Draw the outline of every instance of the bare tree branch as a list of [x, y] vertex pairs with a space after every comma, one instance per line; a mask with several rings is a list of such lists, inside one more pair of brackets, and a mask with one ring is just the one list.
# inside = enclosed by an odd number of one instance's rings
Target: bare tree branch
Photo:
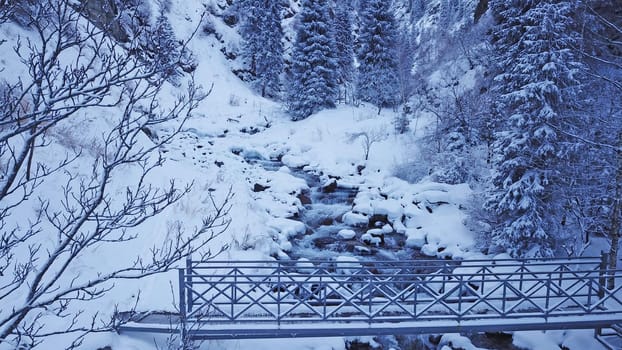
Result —
[[[32, 36], [17, 41], [13, 50], [29, 74], [13, 81], [0, 82], [0, 343], [30, 348], [40, 345], [45, 337], [72, 333], [73, 339], [67, 348], [77, 348], [87, 333], [113, 330], [120, 320], [88, 311], [85, 304], [104, 297], [115, 285], [115, 281], [143, 278], [169, 270], [189, 254], [195, 253], [207, 260], [227, 247], [214, 251], [207, 250], [209, 242], [228, 228], [231, 191], [219, 202], [210, 196], [209, 208], [212, 214], [203, 219], [200, 227], [188, 232], [179, 227], [168, 233], [164, 241], [154, 243], [147, 254], [139, 255], [114, 268], [91, 271], [79, 271], [95, 250], [118, 246], [141, 238], [139, 227], [177, 202], [192, 190], [192, 183], [180, 187], [173, 179], [165, 188], [152, 185], [154, 173], [165, 161], [159, 153], [160, 147], [174, 139], [198, 105], [212, 91], [203, 92], [190, 76], [184, 94], [170, 105], [160, 105], [160, 99], [169, 67], [160, 67], [132, 52], [135, 43], [120, 44], [109, 35], [104, 25], [91, 23], [80, 7], [67, 0], [44, 0], [36, 2], [21, 2], [15, 6], [26, 19]], [[94, 154], [78, 151], [55, 160], [44, 159], [45, 151], [59, 149], [49, 134], [63, 124], [79, 121], [84, 114], [106, 109], [115, 111], [102, 135], [100, 153]], [[145, 143], [143, 129], [161, 126], [165, 122], [170, 131], [156, 140]], [[8, 22], [12, 16], [0, 2], [0, 26]], [[137, 174], [127, 179], [128, 168]], [[86, 165], [89, 171], [78, 170]], [[186, 48], [189, 38], [181, 44]]]

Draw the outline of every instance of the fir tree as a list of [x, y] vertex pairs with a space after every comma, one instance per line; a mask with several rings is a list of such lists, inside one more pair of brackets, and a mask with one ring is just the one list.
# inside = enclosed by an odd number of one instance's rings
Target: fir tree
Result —
[[262, 41], [258, 39], [261, 34], [261, 28], [260, 13], [263, 0], [237, 0], [235, 4], [237, 12], [240, 17], [240, 33], [242, 40], [242, 49], [241, 53], [245, 61], [245, 62], [253, 75], [256, 70], [256, 52], [258, 52]]
[[359, 33], [358, 58], [359, 63], [357, 89], [360, 100], [376, 104], [379, 108], [395, 106], [398, 100], [400, 88], [398, 76], [399, 67], [397, 46], [398, 36], [398, 29], [394, 15], [391, 9], [391, 1], [381, 0], [366, 0], [359, 3], [360, 18]]
[[280, 75], [283, 70], [283, 46], [281, 40], [283, 36], [281, 24], [281, 3], [270, 0], [243, 0], [238, 4], [242, 18], [240, 31], [244, 42], [242, 54], [254, 78], [253, 85], [264, 96], [277, 97], [280, 91]]
[[564, 186], [564, 158], [567, 153], [562, 136], [551, 126], [570, 116], [578, 87], [577, 73], [580, 64], [573, 50], [577, 43], [578, 37], [573, 25], [573, 1], [565, 0], [538, 2], [527, 0], [517, 0], [509, 2], [503, 0], [492, 4], [499, 21], [494, 34], [494, 46], [498, 56], [500, 74], [495, 79], [498, 100], [496, 124], [502, 126], [497, 132], [493, 150], [495, 170], [488, 193], [487, 208], [492, 211], [493, 225], [491, 240], [493, 244], [503, 248], [515, 256], [548, 256], [553, 254], [555, 238], [559, 234], [562, 221], [564, 203], [559, 189]]
[[156, 20], [155, 29], [151, 34], [151, 38], [148, 43], [149, 47], [148, 48], [152, 55], [153, 62], [157, 70], [161, 71], [163, 76], [166, 78], [176, 76], [181, 54], [179, 46], [179, 43], [176, 38], [172, 27], [165, 13], [162, 11]]
[[288, 104], [293, 121], [303, 119], [324, 108], [333, 108], [338, 95], [337, 80], [337, 64], [335, 39], [331, 30], [331, 25], [328, 0], [303, 0], [301, 11], [298, 15], [296, 40], [293, 48], [291, 73], [289, 85]]
[[344, 100], [347, 100], [348, 88], [349, 83], [352, 83], [354, 78], [354, 49], [353, 22], [352, 18], [353, 8], [351, 1], [341, 1], [336, 3], [334, 17], [334, 28], [336, 45], [337, 65], [337, 76], [339, 84], [343, 87], [344, 93]]

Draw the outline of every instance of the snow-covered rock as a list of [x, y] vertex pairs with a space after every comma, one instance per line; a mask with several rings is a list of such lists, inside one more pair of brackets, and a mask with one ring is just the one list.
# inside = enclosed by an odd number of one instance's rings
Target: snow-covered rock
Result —
[[287, 238], [295, 236], [299, 234], [303, 234], [306, 230], [305, 226], [302, 222], [295, 220], [284, 218], [271, 218], [266, 224], [267, 226], [276, 230], [280, 233], [286, 236]]
[[364, 233], [366, 234], [361, 235], [361, 241], [366, 244], [368, 245], [372, 245], [379, 246], [382, 242], [382, 238], [377, 236], [375, 236], [369, 233]]
[[406, 234], [407, 230], [406, 226], [404, 224], [401, 220], [398, 220], [393, 222], [393, 229], [396, 233], [401, 234]]
[[407, 228], [405, 234], [407, 238], [406, 243], [407, 246], [414, 248], [419, 248], [423, 247], [426, 243], [426, 235], [425, 231], [420, 230], [411, 228]]
[[347, 239], [346, 240], [354, 238], [356, 236], [356, 232], [352, 230], [348, 229], [343, 229], [338, 232], [338, 236], [343, 239]]
[[404, 211], [402, 205], [400, 201], [396, 199], [389, 199], [385, 200], [377, 200], [372, 202], [371, 206], [373, 210], [372, 214], [386, 215], [390, 222], [393, 222], [401, 219]]
[[363, 227], [368, 225], [369, 219], [368, 217], [362, 214], [358, 213], [351, 212], [347, 212], [342, 216], [342, 220], [346, 225], [356, 227]]
[[303, 158], [304, 157], [288, 154], [287, 154], [282, 157], [281, 161], [287, 166], [291, 168], [301, 168], [310, 163]]

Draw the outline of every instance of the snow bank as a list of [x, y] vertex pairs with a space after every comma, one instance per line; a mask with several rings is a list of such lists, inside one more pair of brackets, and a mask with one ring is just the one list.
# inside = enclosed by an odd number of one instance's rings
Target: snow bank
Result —
[[[354, 201], [353, 209], [342, 216], [344, 223], [353, 226], [366, 226], [374, 218], [387, 221], [385, 233], [395, 232], [405, 235], [407, 247], [420, 248], [422, 253], [429, 256], [463, 258], [471, 254], [474, 249], [475, 241], [474, 233], [470, 232], [464, 224], [466, 217], [465, 208], [472, 190], [466, 185], [450, 185], [430, 182], [411, 184], [393, 177], [388, 177], [377, 187], [362, 186]], [[368, 232], [360, 238], [369, 244], [379, 244], [378, 239]]]

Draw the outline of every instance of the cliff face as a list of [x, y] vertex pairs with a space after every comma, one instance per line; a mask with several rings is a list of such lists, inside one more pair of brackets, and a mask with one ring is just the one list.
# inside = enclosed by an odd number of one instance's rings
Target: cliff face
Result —
[[130, 37], [121, 24], [119, 13], [119, 8], [114, 0], [82, 0], [83, 12], [93, 23], [99, 27], [104, 28], [117, 40], [121, 42], [128, 42]]
[[[134, 37], [145, 30], [150, 24], [152, 15], [150, 9], [159, 9], [159, 2], [152, 4], [151, 0], [131, 0], [127, 1], [117, 0], [75, 0], [68, 3], [75, 8], [87, 18], [96, 26], [107, 31], [118, 41], [122, 43], [127, 43]], [[24, 0], [19, 2], [19, 6], [15, 6], [12, 11], [12, 16], [16, 23], [24, 27], [29, 27], [32, 21], [37, 18], [45, 17], [52, 22], [55, 16], [53, 6], [47, 6], [39, 7], [36, 0]]]
[[[487, 8], [486, 0], [435, 0], [431, 1], [415, 0], [407, 0], [396, 9], [402, 13], [402, 22], [406, 24], [405, 28], [415, 40], [414, 59], [416, 66], [431, 64], [437, 67], [439, 60], [443, 61], [448, 51], [460, 41], [464, 42], [465, 49], [470, 49], [472, 45], [477, 45], [486, 40], [480, 33], [473, 33]], [[467, 37], [477, 36], [474, 41], [466, 42]]]

